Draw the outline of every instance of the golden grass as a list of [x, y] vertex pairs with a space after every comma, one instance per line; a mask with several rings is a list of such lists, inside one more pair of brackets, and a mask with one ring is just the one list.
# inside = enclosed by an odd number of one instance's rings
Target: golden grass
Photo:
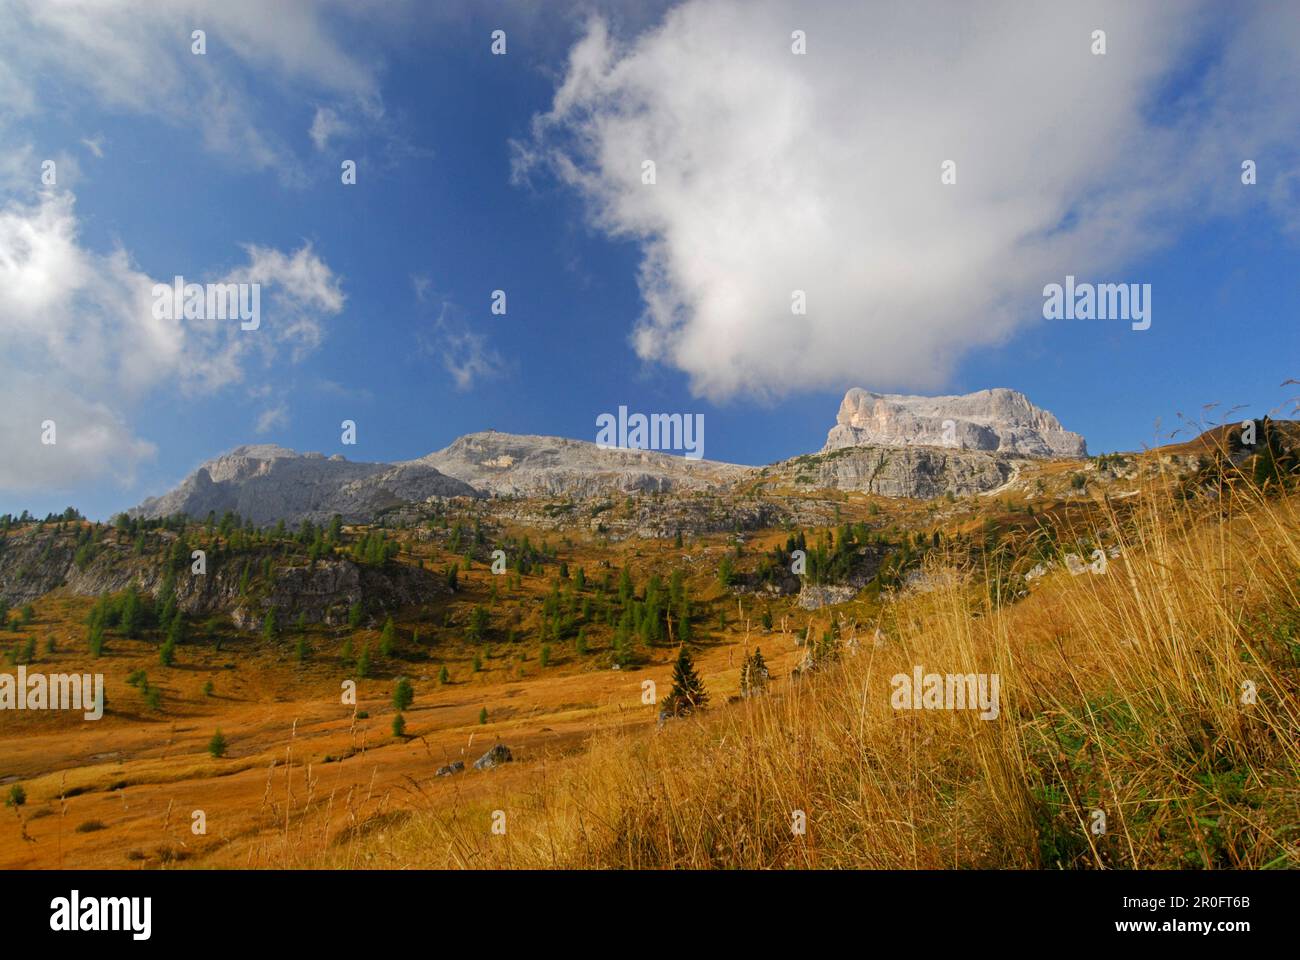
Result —
[[[767, 694], [729, 704], [712, 676], [713, 708], [656, 730], [650, 711], [636, 730], [601, 733], [582, 755], [487, 775], [501, 778], [456, 800], [389, 820], [310, 856], [285, 846], [284, 865], [553, 868], [1272, 868], [1300, 866], [1300, 710], [1296, 693], [1300, 668], [1300, 497], [1267, 498], [1249, 489], [1213, 503], [1173, 500], [1163, 484], [1150, 483], [1123, 519], [1106, 508], [1099, 514], [1122, 553], [1101, 574], [1052, 571], [1022, 602], [998, 606], [987, 601], [980, 570], [937, 581], [936, 589], [887, 604], [881, 643], [862, 636], [857, 651], [801, 679], [775, 678]], [[893, 709], [890, 678], [919, 664], [929, 673], [998, 673], [1001, 697], [999, 719], [983, 720], [971, 711]], [[505, 834], [492, 832], [494, 810], [505, 814]], [[807, 831], [793, 829], [802, 813]]]

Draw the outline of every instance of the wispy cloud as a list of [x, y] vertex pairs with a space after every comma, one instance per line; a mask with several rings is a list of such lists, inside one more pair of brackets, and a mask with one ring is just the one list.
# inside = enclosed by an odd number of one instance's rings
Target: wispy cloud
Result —
[[313, 120], [309, 130], [309, 135], [316, 149], [322, 151], [328, 149], [331, 140], [339, 135], [346, 134], [351, 129], [349, 125], [341, 119], [336, 111], [329, 107], [317, 107], [314, 113]]
[[274, 430], [287, 428], [289, 424], [289, 411], [286, 403], [282, 402], [275, 406], [265, 409], [258, 415], [255, 425], [255, 432], [261, 436]]
[[496, 350], [491, 347], [486, 336], [471, 329], [456, 306], [444, 299], [437, 316], [428, 330], [418, 336], [420, 347], [425, 353], [438, 359], [450, 375], [457, 390], [467, 391], [480, 381], [499, 377], [506, 371], [507, 364]]

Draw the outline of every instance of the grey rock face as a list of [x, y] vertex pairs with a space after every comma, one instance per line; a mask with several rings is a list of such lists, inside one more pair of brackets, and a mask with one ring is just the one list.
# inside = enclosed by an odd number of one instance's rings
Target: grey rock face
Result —
[[[429, 603], [448, 595], [444, 578], [432, 571], [402, 564], [362, 565], [345, 556], [323, 558], [314, 565], [276, 566], [273, 582], [253, 598], [245, 597], [240, 585], [246, 564], [255, 571], [275, 550], [268, 546], [229, 563], [216, 555], [210, 556], [205, 576], [177, 576], [173, 585], [180, 610], [197, 617], [227, 611], [240, 629], [256, 629], [271, 610], [282, 627], [302, 616], [308, 623], [345, 624], [350, 605], [362, 603], [368, 615], [378, 617], [382, 611]], [[150, 557], [136, 557], [131, 542], [109, 533], [87, 564], [77, 565], [73, 537], [31, 531], [6, 538], [5, 549], [0, 554], [0, 596], [12, 604], [31, 601], [59, 587], [74, 595], [94, 596], [121, 591], [132, 585], [156, 596], [164, 583], [165, 571]], [[158, 536], [174, 543], [175, 534], [163, 530]]]
[[511, 762], [513, 758], [510, 749], [502, 744], [497, 744], [474, 763], [475, 769], [482, 770], [490, 769], [503, 763]]
[[799, 595], [798, 602], [801, 608], [807, 610], [816, 610], [828, 605], [843, 603], [853, 599], [859, 588], [854, 586], [844, 585], [805, 585]]
[[472, 487], [419, 462], [402, 464], [360, 463], [310, 453], [302, 455], [277, 445], [243, 446], [206, 463], [171, 492], [148, 500], [128, 513], [142, 517], [162, 517], [180, 513], [201, 519], [213, 511], [219, 516], [230, 509], [262, 526], [283, 519], [294, 524], [302, 521], [325, 522], [337, 512], [348, 522], [370, 521], [380, 511], [409, 502], [420, 502], [433, 497], [480, 496]]
[[994, 452], [943, 449], [930, 447], [864, 447], [843, 448], [782, 462], [769, 469], [769, 473], [797, 487], [851, 490], [892, 497], [933, 498], [950, 492], [957, 496], [983, 493], [1001, 487], [1015, 478], [1020, 465], [1029, 462], [1025, 457]]
[[995, 452], [1031, 457], [1086, 457], [1086, 442], [1081, 435], [1065, 430], [1055, 416], [1031, 403], [1024, 394], [1004, 387], [957, 396], [928, 397], [882, 394], [855, 388], [847, 392], [839, 409], [836, 425], [830, 430], [823, 452], [854, 446], [912, 447], [921, 446]]
[[433, 467], [486, 493], [521, 496], [564, 496], [580, 499], [613, 494], [705, 490], [745, 477], [753, 468], [704, 460], [692, 460], [658, 451], [601, 448], [594, 443], [556, 437], [518, 435], [488, 431], [462, 436], [447, 447], [413, 462]]
[[434, 776], [440, 777], [453, 775], [464, 770], [464, 762], [459, 760], [438, 768]]

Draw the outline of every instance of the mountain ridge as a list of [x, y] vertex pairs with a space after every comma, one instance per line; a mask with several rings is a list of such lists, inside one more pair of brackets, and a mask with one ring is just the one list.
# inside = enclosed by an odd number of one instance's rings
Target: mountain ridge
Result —
[[876, 393], [853, 387], [846, 392], [823, 450], [763, 466], [742, 465], [636, 448], [613, 448], [574, 438], [484, 430], [462, 435], [441, 449], [414, 459], [389, 463], [352, 461], [339, 454], [303, 453], [275, 444], [244, 444], [204, 462], [177, 487], [126, 512], [131, 516], [158, 517], [181, 513], [196, 516], [233, 511], [257, 523], [323, 521], [338, 512], [347, 522], [367, 522], [388, 509], [455, 497], [558, 497], [578, 500], [643, 493], [694, 493], [723, 491], [760, 478], [782, 477], [812, 489], [832, 487], [904, 498], [987, 492], [1006, 482], [1028, 458], [1086, 456], [1084, 437], [1064, 429], [1056, 417], [1018, 392], [1004, 387], [956, 396], [926, 397]]

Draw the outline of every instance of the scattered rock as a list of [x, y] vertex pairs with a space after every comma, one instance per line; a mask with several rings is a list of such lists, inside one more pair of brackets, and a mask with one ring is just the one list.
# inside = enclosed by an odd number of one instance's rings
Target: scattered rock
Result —
[[497, 744], [475, 762], [474, 767], [479, 770], [487, 770], [504, 763], [510, 762], [514, 759], [509, 748], [502, 744]]
[[463, 771], [465, 766], [463, 761], [455, 761], [453, 763], [439, 767], [434, 776], [440, 777], [447, 776]]
[[849, 602], [858, 593], [858, 588], [850, 585], [810, 585], [806, 584], [800, 593], [798, 603], [801, 608], [807, 610], [815, 610], [827, 605]]

